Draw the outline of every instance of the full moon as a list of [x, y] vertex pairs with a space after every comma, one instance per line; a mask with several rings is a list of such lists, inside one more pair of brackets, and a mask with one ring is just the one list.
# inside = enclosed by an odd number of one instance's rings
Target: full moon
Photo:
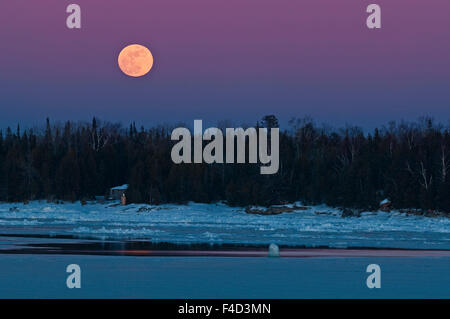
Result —
[[149, 49], [144, 46], [137, 44], [133, 44], [125, 47], [120, 53], [118, 57], [118, 63], [119, 67], [123, 73], [129, 76], [134, 77], [140, 77], [146, 75], [150, 70], [152, 68], [154, 59]]

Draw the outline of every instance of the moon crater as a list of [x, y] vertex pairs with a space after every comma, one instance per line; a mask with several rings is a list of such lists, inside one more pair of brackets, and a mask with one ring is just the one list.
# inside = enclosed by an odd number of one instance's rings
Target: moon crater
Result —
[[118, 57], [118, 64], [123, 73], [129, 76], [134, 77], [140, 77], [146, 75], [151, 69], [153, 65], [153, 57], [149, 49], [144, 46], [137, 44], [133, 44], [125, 47], [120, 53]]

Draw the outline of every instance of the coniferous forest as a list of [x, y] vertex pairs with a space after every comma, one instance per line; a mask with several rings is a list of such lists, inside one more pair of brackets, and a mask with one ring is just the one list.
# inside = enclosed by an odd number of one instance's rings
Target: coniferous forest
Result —
[[[143, 202], [157, 204], [170, 202], [181, 203], [189, 201], [204, 202], [226, 201], [230, 205], [269, 205], [301, 200], [310, 204], [324, 203], [334, 206], [369, 209], [377, 208], [380, 200], [389, 197], [394, 208], [417, 208], [450, 212], [450, 128], [434, 122], [431, 118], [422, 118], [415, 122], [392, 123], [369, 132], [364, 132], [361, 128], [349, 126], [339, 129], [316, 125], [311, 118], [293, 119], [286, 129], [280, 129], [280, 167], [278, 173], [273, 175], [260, 175], [260, 164], [174, 164], [170, 158], [171, 149], [175, 142], [170, 139], [172, 129], [179, 126], [159, 126], [148, 129], [138, 128], [133, 124], [124, 128], [120, 124], [104, 123], [94, 118], [91, 123], [73, 123], [52, 124], [48, 119], [42, 128], [22, 130], [18, 127], [13, 129], [9, 128], [0, 132], [0, 201], [25, 201], [41, 199], [54, 200], [88, 200], [97, 195], [107, 195], [111, 187], [126, 183], [130, 185], [126, 195], [129, 202]], [[266, 116], [254, 126], [277, 127], [278, 122], [275, 116]]]

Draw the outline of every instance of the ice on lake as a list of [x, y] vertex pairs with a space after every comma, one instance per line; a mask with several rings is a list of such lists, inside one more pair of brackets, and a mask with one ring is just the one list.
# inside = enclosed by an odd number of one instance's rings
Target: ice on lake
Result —
[[[247, 258], [157, 257], [144, 258], [138, 257], [84, 256], [70, 255], [1, 255], [0, 270], [0, 298], [208, 298], [400, 298], [450, 298], [450, 276], [446, 275], [450, 266], [450, 257], [392, 258]], [[366, 266], [373, 263], [381, 265], [381, 289], [369, 289], [366, 285]], [[66, 267], [70, 264], [78, 264], [81, 269], [81, 289], [68, 289], [66, 285]]]
[[450, 218], [433, 218], [418, 216], [407, 216], [398, 212], [368, 212], [359, 217], [342, 218], [338, 209], [322, 206], [312, 206], [307, 209], [278, 215], [266, 216], [247, 214], [243, 208], [230, 207], [221, 203], [213, 204], [162, 205], [158, 206], [142, 205], [114, 206], [106, 204], [88, 204], [83, 206], [79, 203], [54, 204], [36, 201], [29, 204], [0, 204], [0, 235], [4, 234], [55, 236], [70, 236], [80, 238], [92, 238], [102, 240], [139, 240], [187, 244], [197, 243], [220, 244], [244, 244], [267, 245], [271, 244], [310, 247], [330, 247], [337, 248], [360, 247], [432, 249], [450, 249]]

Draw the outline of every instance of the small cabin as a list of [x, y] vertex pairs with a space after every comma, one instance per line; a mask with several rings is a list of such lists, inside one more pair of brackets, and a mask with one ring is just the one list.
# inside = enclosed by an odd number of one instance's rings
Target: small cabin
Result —
[[379, 203], [380, 209], [380, 210], [388, 212], [391, 210], [391, 201], [389, 199], [385, 199]]
[[129, 186], [128, 184], [124, 184], [124, 185], [114, 187], [110, 189], [110, 198], [114, 200], [121, 200], [127, 190]]

